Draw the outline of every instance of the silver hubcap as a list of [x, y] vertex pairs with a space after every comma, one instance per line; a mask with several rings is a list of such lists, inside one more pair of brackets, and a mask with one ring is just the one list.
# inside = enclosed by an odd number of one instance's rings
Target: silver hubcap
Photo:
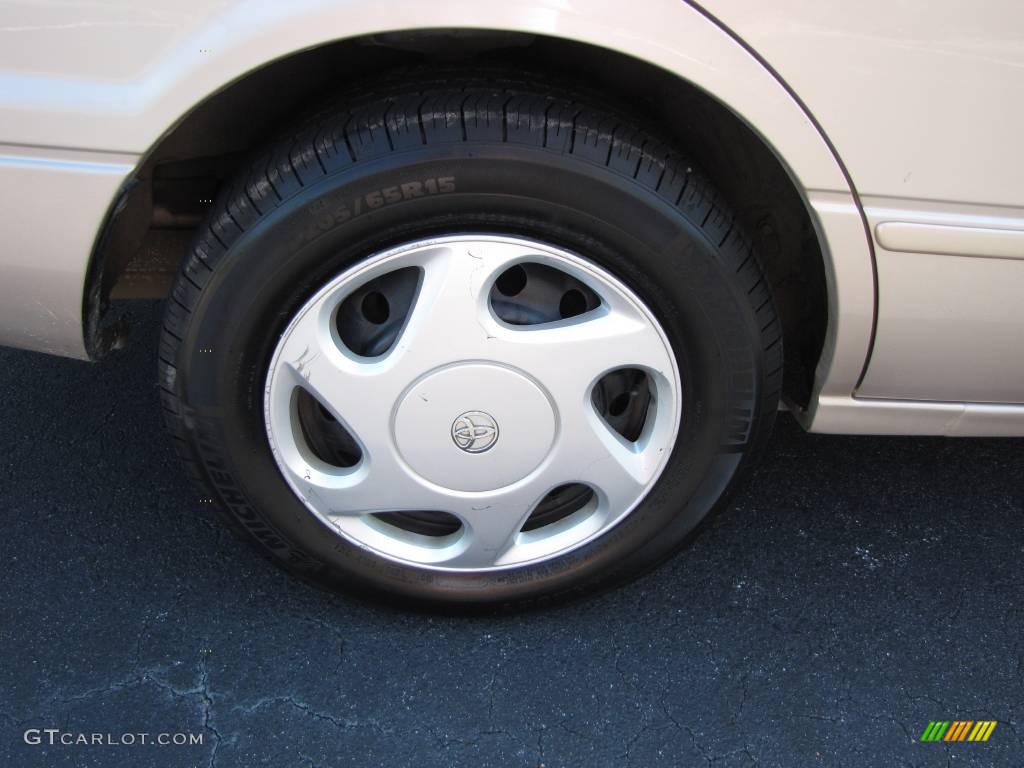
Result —
[[[612, 275], [571, 253], [540, 243], [502, 236], [470, 235], [418, 241], [374, 256], [331, 281], [301, 308], [280, 338], [269, 367], [263, 404], [270, 445], [284, 478], [310, 511], [347, 539], [386, 558], [425, 568], [472, 572], [517, 566], [562, 555], [609, 531], [640, 502], [660, 475], [676, 438], [680, 416], [679, 373], [665, 334], [641, 301]], [[371, 281], [413, 267], [419, 280], [394, 339], [385, 351], [369, 356], [352, 351], [338, 330], [338, 316], [343, 303]], [[561, 320], [512, 325], [497, 313], [492, 299], [499, 277], [517, 265], [537, 265], [592, 292], [594, 305]], [[633, 368], [643, 376], [643, 410], [636, 435], [621, 435], [595, 404], [595, 389], [607, 374]], [[326, 460], [311, 447], [297, 404], [300, 391], [316, 399], [328, 420], [344, 430], [358, 448], [358, 458], [347, 467]], [[545, 499], [569, 484], [590, 491], [581, 507], [542, 526], [528, 522]], [[387, 522], [395, 512], [442, 513], [458, 525], [432, 536]]]

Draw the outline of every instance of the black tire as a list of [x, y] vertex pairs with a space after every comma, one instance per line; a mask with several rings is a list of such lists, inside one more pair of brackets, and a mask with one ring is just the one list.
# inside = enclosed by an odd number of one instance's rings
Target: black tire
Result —
[[[218, 199], [183, 266], [167, 308], [160, 348], [160, 374], [166, 426], [187, 469], [230, 524], [270, 558], [303, 577], [325, 584], [425, 603], [452, 605], [516, 604], [583, 593], [633, 578], [677, 551], [763, 444], [774, 420], [782, 379], [782, 332], [762, 268], [733, 213], [685, 156], [614, 110], [520, 79], [495, 76], [481, 79], [414, 80], [382, 86], [308, 120], [243, 171]], [[642, 504], [606, 535], [559, 558], [513, 570], [471, 574], [424, 571], [405, 567], [368, 553], [332, 532], [307, 510], [284, 482], [270, 452], [263, 417], [264, 378], [275, 343], [296, 309], [331, 278], [364, 257], [403, 242], [456, 230], [514, 234], [552, 243], [590, 258], [625, 282], [659, 318], [685, 373], [682, 426], [667, 468]]]

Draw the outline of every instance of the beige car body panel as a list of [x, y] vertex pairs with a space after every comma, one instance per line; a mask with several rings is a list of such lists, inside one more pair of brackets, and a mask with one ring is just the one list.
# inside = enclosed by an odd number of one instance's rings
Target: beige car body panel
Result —
[[745, 0], [707, 0], [703, 6], [764, 58], [813, 113], [849, 171], [874, 238], [878, 283], [877, 327], [869, 364], [851, 399], [819, 398], [813, 427], [821, 431], [946, 434], [1023, 434], [1024, 398], [1024, 212], [1024, 152], [1020, 151], [1020, 127], [1024, 113], [1024, 6], [1012, 0], [994, 0], [981, 7], [963, 3], [914, 0], [898, 3], [838, 4], [799, 0], [781, 0], [768, 4]]
[[[973, 343], [999, 322], [1024, 331], [1020, 310], [994, 309], [987, 298], [1024, 285], [1024, 260], [1012, 258], [1024, 225], [1024, 189], [1012, 187], [1022, 161], [1010, 139], [1023, 107], [1006, 96], [1024, 91], [1024, 52], [1012, 35], [1024, 19], [1024, 12], [1004, 2], [971, 17], [968, 9], [933, 14], [922, 0], [894, 7], [877, 2], [848, 7], [791, 0], [768, 4], [742, 0], [709, 0], [700, 8], [678, 0], [644, 0], [628, 8], [611, 0], [521, 0], [424, 3], [420, 0], [297, 0], [293, 2], [158, 0], [135, 4], [106, 0], [58, 5], [0, 0], [0, 224], [8, 237], [0, 261], [0, 343], [83, 358], [82, 297], [91, 249], [120, 185], [159, 138], [207, 96], [268, 61], [338, 39], [395, 30], [448, 27], [522, 31], [590, 43], [646, 60], [710, 92], [753, 127], [777, 154], [806, 198], [822, 244], [829, 287], [829, 329], [810, 407], [797, 415], [810, 430], [934, 434], [1024, 434], [1024, 379], [1010, 355], [980, 354]], [[942, 340], [923, 331], [959, 300], [964, 306], [956, 338]], [[978, 147], [976, 119], [983, 109], [1006, 121]], [[876, 297], [872, 238], [889, 232], [892, 251], [878, 247], [880, 286]], [[907, 229], [907, 224], [962, 228], [967, 223], [986, 234]], [[931, 270], [945, 260], [966, 260], [931, 286]], [[946, 358], [953, 379], [934, 381], [935, 356]], [[992, 342], [999, 353], [1008, 342], [1004, 333]], [[1003, 267], [977, 270], [994, 256]], [[871, 199], [868, 208], [858, 205], [857, 191]], [[976, 291], [959, 297], [958, 283]], [[980, 362], [995, 368], [969, 370]]]

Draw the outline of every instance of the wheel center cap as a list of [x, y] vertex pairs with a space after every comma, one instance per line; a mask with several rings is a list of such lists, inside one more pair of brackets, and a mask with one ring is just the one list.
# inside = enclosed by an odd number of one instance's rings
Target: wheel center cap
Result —
[[458, 363], [425, 374], [409, 388], [398, 404], [394, 420], [394, 441], [400, 455], [415, 472], [431, 482], [449, 489], [465, 491], [487, 491], [510, 485], [536, 469], [550, 451], [556, 433], [556, 416], [550, 398], [539, 385], [520, 371], [492, 363]]

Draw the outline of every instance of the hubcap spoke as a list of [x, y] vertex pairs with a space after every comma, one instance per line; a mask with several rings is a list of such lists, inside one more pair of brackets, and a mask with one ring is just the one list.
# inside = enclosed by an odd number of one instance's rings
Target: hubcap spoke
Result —
[[643, 445], [628, 443], [605, 424], [587, 401], [569, 413], [563, 412], [563, 432], [556, 450], [555, 458], [562, 476], [590, 486], [598, 495], [602, 514], [611, 514], [615, 511], [625, 511], [649, 483], [658, 466], [664, 446], [650, 443]]
[[672, 375], [673, 362], [658, 332], [636, 311], [617, 303], [603, 306], [585, 315], [556, 323], [518, 328], [503, 327], [499, 332], [497, 351], [502, 360], [531, 373], [551, 392], [556, 402], [573, 401], [587, 396], [599, 377], [615, 369], [631, 367], [647, 370], [658, 376]]
[[447, 563], [450, 567], [475, 568], [501, 566], [518, 545], [517, 540], [523, 527], [537, 503], [546, 491], [545, 477], [538, 477], [534, 481], [507, 491], [489, 495], [484, 498], [464, 499], [455, 510], [464, 527], [463, 548]]
[[397, 346], [396, 356], [401, 356], [401, 369], [415, 376], [445, 363], [478, 357], [484, 353], [489, 338], [493, 337], [493, 322], [488, 309], [486, 287], [491, 279], [512, 257], [512, 252], [505, 248], [487, 247], [486, 243], [454, 243], [429, 249], [416, 256], [414, 263], [422, 269], [422, 276], [419, 291]]
[[[429, 494], [403, 471], [399, 471], [391, 462], [385, 462], [386, 466], [381, 466], [379, 462], [363, 462], [353, 472], [341, 473], [326, 471], [322, 468], [307, 469], [306, 474], [299, 480], [299, 484], [309, 498], [317, 500], [324, 514], [330, 517], [357, 516], [378, 512], [385, 512], [417, 509]], [[378, 482], [380, 475], [387, 476], [387, 482]]]
[[[367, 454], [373, 457], [391, 452], [388, 436], [390, 405], [400, 393], [403, 386], [399, 377], [395, 375], [391, 361], [358, 360], [346, 354], [335, 341], [324, 311], [311, 311], [306, 313], [292, 329], [279, 348], [279, 362], [274, 371], [277, 381], [272, 381], [275, 399], [271, 414], [274, 431], [286, 436], [295, 431], [282, 419], [275, 425], [272, 419], [282, 411], [287, 414], [289, 422], [293, 421], [291, 399], [297, 386], [311, 393], [331, 415], [346, 427]], [[351, 407], [358, 402], [360, 407]]]

